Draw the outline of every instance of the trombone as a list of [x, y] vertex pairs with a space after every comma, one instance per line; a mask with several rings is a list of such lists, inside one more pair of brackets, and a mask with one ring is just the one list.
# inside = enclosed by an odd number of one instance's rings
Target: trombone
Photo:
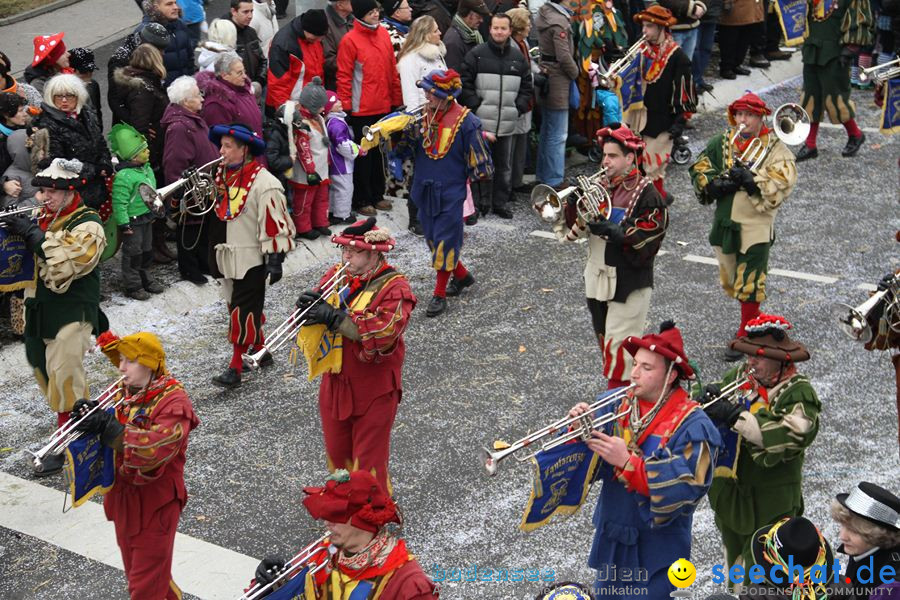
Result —
[[224, 160], [221, 156], [195, 169], [188, 169], [182, 178], [164, 187], [156, 189], [145, 183], [139, 184], [138, 193], [145, 204], [155, 216], [160, 217], [165, 216], [165, 201], [181, 188], [185, 187], [179, 206], [179, 212], [192, 216], [200, 217], [210, 212], [215, 205], [216, 186], [212, 172]]
[[345, 282], [344, 273], [350, 264], [345, 263], [329, 278], [321, 289], [321, 297], [305, 308], [296, 308], [287, 319], [283, 322], [269, 335], [265, 345], [256, 352], [251, 354], [243, 354], [242, 358], [251, 370], [258, 370], [265, 356], [273, 353], [295, 338], [299, 331], [306, 323], [305, 315], [317, 304], [324, 301], [334, 293], [341, 294], [349, 288], [349, 282]]
[[59, 455], [67, 448], [70, 443], [79, 438], [83, 434], [76, 428], [81, 424], [91, 415], [97, 411], [106, 411], [109, 407], [117, 408], [124, 400], [124, 394], [121, 394], [120, 386], [125, 378], [121, 377], [111, 384], [94, 399], [99, 403], [84, 413], [84, 415], [76, 420], [71, 419], [57, 429], [51, 436], [47, 444], [36, 452], [29, 452], [32, 456], [32, 463], [35, 471], [39, 472], [43, 471], [43, 459], [48, 455]]
[[881, 84], [900, 75], [900, 57], [885, 63], [860, 70], [859, 77], [860, 82], [865, 83], [871, 79], [877, 84]]
[[[242, 595], [239, 600], [256, 600], [270, 594], [279, 582], [287, 581], [300, 574], [302, 568], [312, 563], [314, 557], [322, 551], [328, 551], [329, 555], [336, 551], [332, 545], [325, 546], [325, 542], [330, 534], [325, 534], [301, 550], [285, 564], [274, 580], [264, 586], [257, 582]], [[330, 560], [325, 560], [320, 563], [310, 567], [310, 574], [314, 574], [328, 566]]]
[[612, 89], [615, 85], [615, 80], [619, 75], [644, 49], [647, 41], [645, 36], [643, 36], [631, 46], [622, 57], [610, 64], [609, 68], [605, 72], [598, 74], [598, 81], [601, 86], [608, 89]]
[[525, 462], [534, 457], [538, 452], [548, 450], [578, 439], [588, 440], [592, 431], [627, 414], [627, 412], [619, 412], [592, 419], [592, 415], [602, 408], [619, 401], [628, 395], [634, 389], [635, 383], [614, 392], [591, 404], [586, 412], [578, 416], [562, 418], [535, 432], [531, 433], [511, 444], [497, 440], [494, 444], [495, 451], [483, 447], [482, 456], [483, 463], [488, 475], [493, 476], [497, 474], [500, 461], [520, 450], [573, 425], [578, 424], [575, 428], [563, 434], [541, 443], [541, 449], [523, 457], [517, 457], [518, 461]]

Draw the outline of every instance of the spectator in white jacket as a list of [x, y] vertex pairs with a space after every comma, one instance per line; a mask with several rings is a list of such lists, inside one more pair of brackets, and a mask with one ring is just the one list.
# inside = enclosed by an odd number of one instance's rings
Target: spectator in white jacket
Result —
[[[416, 85], [421, 80], [430, 72], [438, 69], [443, 70], [447, 68], [444, 59], [446, 50], [441, 40], [441, 32], [435, 19], [427, 15], [423, 15], [414, 20], [404, 43], [397, 57], [397, 66], [401, 82], [403, 101], [409, 111], [426, 103], [425, 91]], [[407, 193], [407, 204], [410, 220], [409, 231], [421, 237], [423, 232], [417, 218], [417, 210], [415, 204], [409, 199]], [[411, 159], [403, 162], [402, 168], [406, 183], [410, 185], [413, 167]]]
[[235, 52], [237, 41], [237, 28], [230, 19], [215, 19], [210, 23], [207, 35], [207, 39], [198, 46], [197, 64], [200, 71], [214, 72], [215, 59], [221, 54], [227, 52]]
[[278, 22], [276, 16], [276, 8], [273, 0], [253, 0], [253, 11], [250, 26], [257, 32], [263, 52], [268, 56], [270, 44], [272, 39], [279, 28]]

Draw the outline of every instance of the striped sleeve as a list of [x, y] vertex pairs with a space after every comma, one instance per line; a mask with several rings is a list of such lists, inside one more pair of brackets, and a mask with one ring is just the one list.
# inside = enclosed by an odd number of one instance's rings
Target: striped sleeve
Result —
[[768, 467], [791, 461], [801, 456], [817, 435], [818, 427], [818, 415], [821, 409], [821, 404], [811, 385], [803, 378], [781, 394], [781, 398], [770, 398], [770, 408], [760, 410], [751, 416], [743, 416], [735, 425], [735, 429], [753, 444], [754, 448], [751, 453], [753, 460], [761, 466]]

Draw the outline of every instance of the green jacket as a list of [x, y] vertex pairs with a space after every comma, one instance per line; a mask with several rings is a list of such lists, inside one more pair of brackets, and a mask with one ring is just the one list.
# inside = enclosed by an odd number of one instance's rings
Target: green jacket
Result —
[[869, 0], [821, 0], [827, 9], [833, 3], [837, 5], [831, 13], [825, 13], [824, 18], [820, 20], [815, 13], [813, 2], [809, 0], [807, 10], [808, 36], [802, 47], [802, 60], [804, 64], [823, 66], [840, 56], [843, 46], [848, 45], [868, 46], [874, 42], [874, 23]]
[[129, 224], [131, 218], [148, 213], [149, 209], [143, 201], [138, 191], [139, 185], [145, 183], [156, 189], [156, 178], [148, 162], [141, 166], [125, 163], [115, 175], [112, 188], [112, 199], [113, 217], [118, 226], [123, 226]]

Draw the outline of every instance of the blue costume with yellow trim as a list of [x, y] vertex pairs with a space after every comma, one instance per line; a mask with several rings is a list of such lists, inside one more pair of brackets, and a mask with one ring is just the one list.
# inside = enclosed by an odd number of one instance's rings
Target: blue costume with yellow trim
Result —
[[[624, 594], [630, 598], [644, 598], [655, 600], [667, 597], [674, 588], [669, 582], [666, 572], [670, 565], [679, 558], [690, 558], [692, 515], [697, 505], [706, 493], [712, 481], [713, 467], [721, 439], [713, 423], [683, 389], [676, 388], [643, 432], [635, 440], [630, 414], [604, 426], [604, 433], [625, 439], [633, 456], [623, 471], [602, 460], [597, 476], [603, 484], [593, 518], [596, 531], [589, 559], [589, 566], [599, 571], [594, 590], [597, 600], [623, 597], [623, 588], [632, 588]], [[597, 415], [620, 413], [629, 408], [634, 400], [628, 397], [621, 404], [604, 407]], [[653, 403], [640, 401], [642, 413]], [[610, 392], [597, 396], [599, 400]]]

